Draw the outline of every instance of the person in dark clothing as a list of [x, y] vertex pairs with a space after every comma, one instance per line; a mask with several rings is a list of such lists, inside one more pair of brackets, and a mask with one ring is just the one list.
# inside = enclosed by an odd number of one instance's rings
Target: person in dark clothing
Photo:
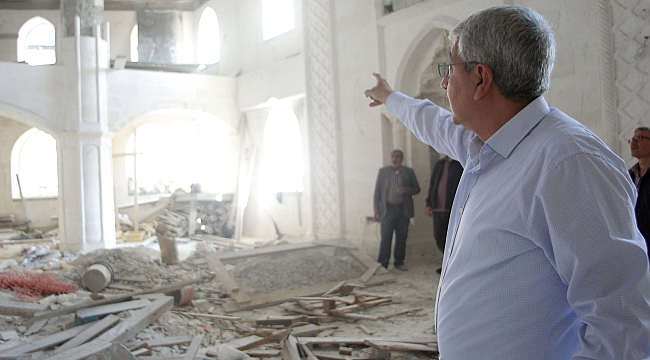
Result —
[[[444, 157], [437, 161], [433, 168], [426, 203], [425, 211], [426, 215], [433, 218], [433, 231], [437, 246], [444, 254], [446, 239], [450, 216], [450, 212], [458, 185], [463, 172], [463, 166], [458, 162], [445, 155]], [[441, 268], [437, 268], [436, 272], [441, 273]]]
[[638, 127], [634, 132], [634, 136], [628, 142], [630, 145], [631, 155], [639, 160], [629, 171], [631, 178], [636, 186], [638, 195], [635, 207], [635, 214], [638, 228], [645, 239], [649, 249], [650, 247], [650, 173], [647, 168], [650, 164], [650, 128], [646, 127]]
[[394, 258], [393, 264], [395, 268], [404, 271], [408, 270], [404, 263], [406, 252], [406, 241], [408, 234], [409, 219], [414, 216], [414, 208], [412, 196], [420, 193], [420, 188], [413, 169], [402, 165], [403, 157], [403, 151], [395, 149], [391, 153], [391, 165], [380, 168], [377, 177], [373, 198], [374, 218], [380, 222], [381, 237], [378, 261], [383, 267], [387, 269], [390, 260], [393, 234], [395, 234], [395, 243], [393, 252]]

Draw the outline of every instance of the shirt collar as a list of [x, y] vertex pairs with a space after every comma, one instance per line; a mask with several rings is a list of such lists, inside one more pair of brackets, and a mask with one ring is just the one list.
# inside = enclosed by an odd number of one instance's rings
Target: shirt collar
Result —
[[498, 153], [506, 159], [516, 147], [527, 135], [550, 111], [550, 110], [543, 96], [539, 96], [513, 117], [485, 142]]

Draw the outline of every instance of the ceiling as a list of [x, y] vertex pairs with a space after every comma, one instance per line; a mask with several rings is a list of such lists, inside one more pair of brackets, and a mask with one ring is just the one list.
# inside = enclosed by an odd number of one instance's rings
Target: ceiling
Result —
[[[104, 0], [104, 10], [109, 11], [124, 11], [147, 10], [168, 10], [195, 11], [209, 0]], [[0, 10], [60, 10], [60, 0], [0, 0]]]

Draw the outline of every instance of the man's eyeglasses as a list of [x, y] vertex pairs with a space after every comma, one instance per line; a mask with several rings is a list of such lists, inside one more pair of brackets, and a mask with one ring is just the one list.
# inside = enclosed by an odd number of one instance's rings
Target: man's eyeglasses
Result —
[[645, 140], [649, 140], [650, 138], [650, 137], [643, 136], [641, 135], [637, 135], [639, 136], [632, 137], [632, 138], [628, 140], [628, 144], [629, 144], [634, 141], [635, 142], [641, 142]]
[[451, 71], [453, 65], [467, 64], [471, 63], [473, 64], [477, 64], [480, 62], [472, 61], [463, 62], [455, 63], [451, 63], [443, 61], [438, 63], [438, 69], [439, 75], [443, 78], [444, 78], [450, 75]]

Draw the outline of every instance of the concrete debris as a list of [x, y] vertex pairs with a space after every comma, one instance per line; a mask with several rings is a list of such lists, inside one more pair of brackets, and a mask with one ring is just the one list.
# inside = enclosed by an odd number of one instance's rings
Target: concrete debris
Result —
[[[212, 235], [205, 234], [178, 245], [182, 247], [201, 243], [203, 250], [190, 253], [175, 264], [166, 264], [157, 249], [140, 246], [99, 250], [84, 254], [61, 253], [47, 261], [60, 262], [59, 266], [45, 267], [40, 263], [13, 264], [11, 269], [52, 274], [78, 289], [74, 293], [44, 296], [35, 304], [21, 302], [7, 292], [0, 292], [0, 359], [38, 360], [43, 359], [147, 359], [211, 357], [222, 359], [301, 359], [309, 357], [334, 359], [355, 358], [428, 359], [438, 350], [432, 328], [436, 264], [426, 264], [405, 273], [395, 273], [398, 281], [377, 285], [337, 280], [361, 277], [371, 266], [357, 266], [348, 251], [335, 251], [320, 247], [295, 253], [273, 250], [271, 245], [256, 249], [253, 242], [245, 243]], [[227, 315], [224, 305], [234, 301], [232, 294], [233, 286], [249, 292], [254, 300], [278, 289], [287, 294], [302, 289], [317, 289], [313, 296], [292, 296], [280, 305], [268, 304]], [[83, 274], [98, 264], [110, 264], [112, 283], [122, 286], [107, 286], [93, 293], [82, 288]], [[211, 259], [206, 252], [232, 256], [224, 259], [223, 270], [232, 276], [235, 283], [225, 286], [210, 265]], [[270, 258], [232, 257], [237, 253], [254, 254], [258, 251], [271, 254]], [[25, 246], [25, 254], [12, 254], [22, 260], [30, 253], [30, 247]], [[45, 249], [31, 249], [32, 254], [51, 254]], [[336, 281], [336, 286], [314, 286], [327, 281]]]

